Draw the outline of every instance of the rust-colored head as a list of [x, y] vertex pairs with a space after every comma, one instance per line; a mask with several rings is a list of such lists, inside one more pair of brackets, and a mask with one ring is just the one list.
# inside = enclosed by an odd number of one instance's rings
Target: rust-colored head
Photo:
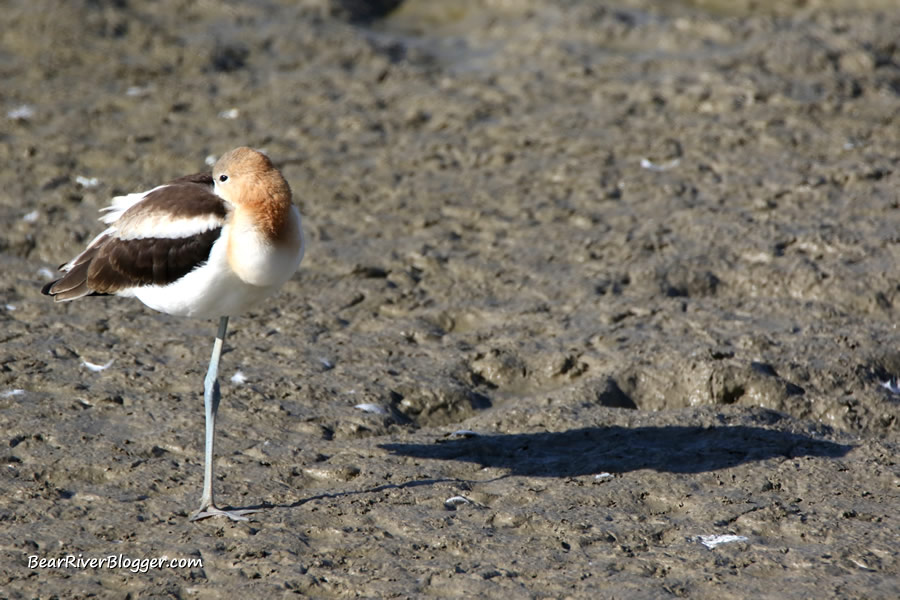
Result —
[[284, 220], [291, 205], [291, 191], [288, 183], [266, 155], [247, 147], [240, 147], [223, 154], [213, 167], [213, 178], [216, 194], [231, 204], [238, 213], [245, 213], [243, 216], [252, 218], [261, 232], [273, 239], [281, 237]]

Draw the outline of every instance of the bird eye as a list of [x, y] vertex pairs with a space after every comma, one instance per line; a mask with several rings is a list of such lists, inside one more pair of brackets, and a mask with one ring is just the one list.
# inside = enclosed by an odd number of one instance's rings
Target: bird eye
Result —
[[228, 180], [228, 176], [226, 174], [222, 174], [219, 178], [219, 181], [224, 183], [224, 182]]

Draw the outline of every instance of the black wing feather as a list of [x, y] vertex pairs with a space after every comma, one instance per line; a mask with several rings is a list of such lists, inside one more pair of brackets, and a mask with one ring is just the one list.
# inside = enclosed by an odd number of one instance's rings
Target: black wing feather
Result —
[[[102, 295], [113, 294], [129, 288], [172, 283], [208, 261], [213, 245], [221, 234], [221, 226], [188, 236], [175, 238], [143, 238], [121, 239], [112, 235], [103, 236], [78, 257], [67, 273], [62, 277], [43, 286], [42, 294], [54, 296], [57, 301], [71, 300], [88, 295]], [[212, 213], [225, 221], [227, 209], [222, 199], [212, 193], [213, 181], [210, 173], [199, 173], [178, 178], [162, 189], [151, 192], [138, 203], [126, 210], [117, 222], [125, 222], [129, 219], [159, 213], [169, 214], [176, 218], [188, 218]]]
[[113, 238], [103, 245], [91, 262], [87, 275], [87, 281], [90, 288], [98, 292], [113, 293], [127, 288], [151, 285], [164, 285], [172, 283], [207, 261], [213, 245], [220, 235], [221, 227], [183, 238], [150, 238], [123, 240]]

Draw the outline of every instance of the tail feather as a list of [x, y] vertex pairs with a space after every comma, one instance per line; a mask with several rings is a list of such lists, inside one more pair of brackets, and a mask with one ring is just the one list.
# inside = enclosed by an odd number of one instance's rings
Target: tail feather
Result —
[[72, 300], [93, 294], [94, 292], [88, 285], [87, 281], [89, 268], [91, 263], [89, 256], [87, 259], [72, 265], [66, 273], [62, 277], [43, 286], [41, 292], [45, 295], [53, 296], [55, 301], [59, 302]]
[[55, 302], [68, 301], [90, 295], [101, 295], [89, 287], [88, 282], [89, 270], [92, 262], [109, 233], [108, 229], [92, 240], [86, 249], [69, 262], [60, 266], [59, 270], [65, 272], [61, 277], [44, 285], [41, 290], [42, 294], [54, 297]]

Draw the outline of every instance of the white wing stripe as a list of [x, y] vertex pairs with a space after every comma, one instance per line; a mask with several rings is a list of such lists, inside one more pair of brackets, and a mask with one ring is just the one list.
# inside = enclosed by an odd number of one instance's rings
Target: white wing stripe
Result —
[[191, 217], [174, 217], [170, 214], [159, 213], [155, 214], [143, 215], [138, 219], [130, 219], [121, 226], [113, 225], [114, 234], [118, 239], [125, 240], [152, 238], [164, 238], [169, 239], [184, 238], [203, 233], [223, 226], [224, 222], [220, 216], [213, 214], [200, 215]]

